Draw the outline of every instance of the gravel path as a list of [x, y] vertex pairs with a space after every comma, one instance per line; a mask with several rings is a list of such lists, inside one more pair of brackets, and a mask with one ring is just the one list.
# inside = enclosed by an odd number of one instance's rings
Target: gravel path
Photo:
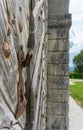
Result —
[[78, 106], [74, 100], [74, 98], [73, 100], [70, 96], [69, 107], [69, 123], [70, 121], [69, 126], [69, 130], [83, 130], [83, 109], [82, 109]]

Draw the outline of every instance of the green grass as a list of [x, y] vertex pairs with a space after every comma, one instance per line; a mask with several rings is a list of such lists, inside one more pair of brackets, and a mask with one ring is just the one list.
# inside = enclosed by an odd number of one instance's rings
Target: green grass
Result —
[[76, 101], [83, 109], [83, 82], [76, 82], [72, 85], [70, 85], [70, 94]]

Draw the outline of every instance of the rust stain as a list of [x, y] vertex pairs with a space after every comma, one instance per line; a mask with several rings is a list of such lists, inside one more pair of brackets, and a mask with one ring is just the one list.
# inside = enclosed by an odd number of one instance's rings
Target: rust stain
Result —
[[21, 65], [25, 58], [25, 53], [24, 55], [23, 47], [21, 45], [20, 48], [18, 55], [18, 59], [20, 67], [23, 66]]
[[11, 24], [11, 20], [10, 11], [9, 11], [7, 2], [6, 0], [6, 4], [7, 14], [8, 23]]
[[16, 114], [16, 119], [17, 119], [23, 114], [26, 109], [26, 104], [27, 104], [26, 100], [23, 100], [22, 102], [18, 104]]
[[[19, 81], [18, 84], [18, 89], [17, 87], [18, 95], [18, 101], [16, 113], [16, 117], [17, 119], [23, 114], [26, 109], [27, 102], [24, 95], [24, 88], [23, 81]], [[20, 80], [20, 79], [19, 78], [19, 80]]]
[[23, 69], [23, 67], [25, 67], [29, 66], [31, 59], [32, 56], [31, 55], [30, 56], [28, 52], [25, 59], [25, 57], [23, 49], [23, 47], [21, 46], [17, 56], [18, 56], [18, 67], [19, 75], [19, 79], [17, 87], [18, 95], [18, 101], [17, 108], [15, 116], [17, 119], [23, 114], [26, 109], [27, 102], [24, 94], [24, 85], [22, 73]]
[[8, 37], [11, 33], [11, 29], [9, 25], [7, 31], [7, 35]]
[[19, 20], [18, 23], [18, 25], [20, 33], [22, 33], [23, 29], [23, 26], [21, 20]]
[[3, 54], [6, 59], [9, 59], [11, 54], [11, 51], [8, 43], [6, 42], [4, 42], [2, 46], [2, 48]]

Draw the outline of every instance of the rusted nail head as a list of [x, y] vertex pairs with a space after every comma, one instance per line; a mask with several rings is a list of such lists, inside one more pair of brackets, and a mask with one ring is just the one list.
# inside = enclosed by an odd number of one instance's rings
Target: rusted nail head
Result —
[[6, 42], [4, 42], [2, 46], [2, 50], [5, 58], [8, 59], [9, 59], [10, 55], [11, 55], [11, 51], [8, 43]]
[[18, 23], [20, 34], [23, 30], [23, 26], [21, 21], [19, 21]]
[[27, 102], [25, 98], [24, 99], [22, 102], [18, 103], [16, 113], [15, 118], [16, 116], [16, 120], [17, 119], [23, 114], [26, 109]]

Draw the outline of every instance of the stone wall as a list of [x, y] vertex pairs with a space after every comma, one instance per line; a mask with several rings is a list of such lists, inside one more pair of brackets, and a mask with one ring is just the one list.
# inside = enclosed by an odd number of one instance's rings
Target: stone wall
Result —
[[68, 78], [69, 72], [68, 64], [69, 62], [69, 40], [68, 42], [69, 36], [69, 29], [71, 25], [71, 16], [72, 15], [68, 14], [69, 0], [48, 0], [48, 70], [47, 74], [48, 78], [47, 89], [47, 130], [68, 130], [68, 125], [69, 121], [68, 114], [69, 90], [69, 76]]

